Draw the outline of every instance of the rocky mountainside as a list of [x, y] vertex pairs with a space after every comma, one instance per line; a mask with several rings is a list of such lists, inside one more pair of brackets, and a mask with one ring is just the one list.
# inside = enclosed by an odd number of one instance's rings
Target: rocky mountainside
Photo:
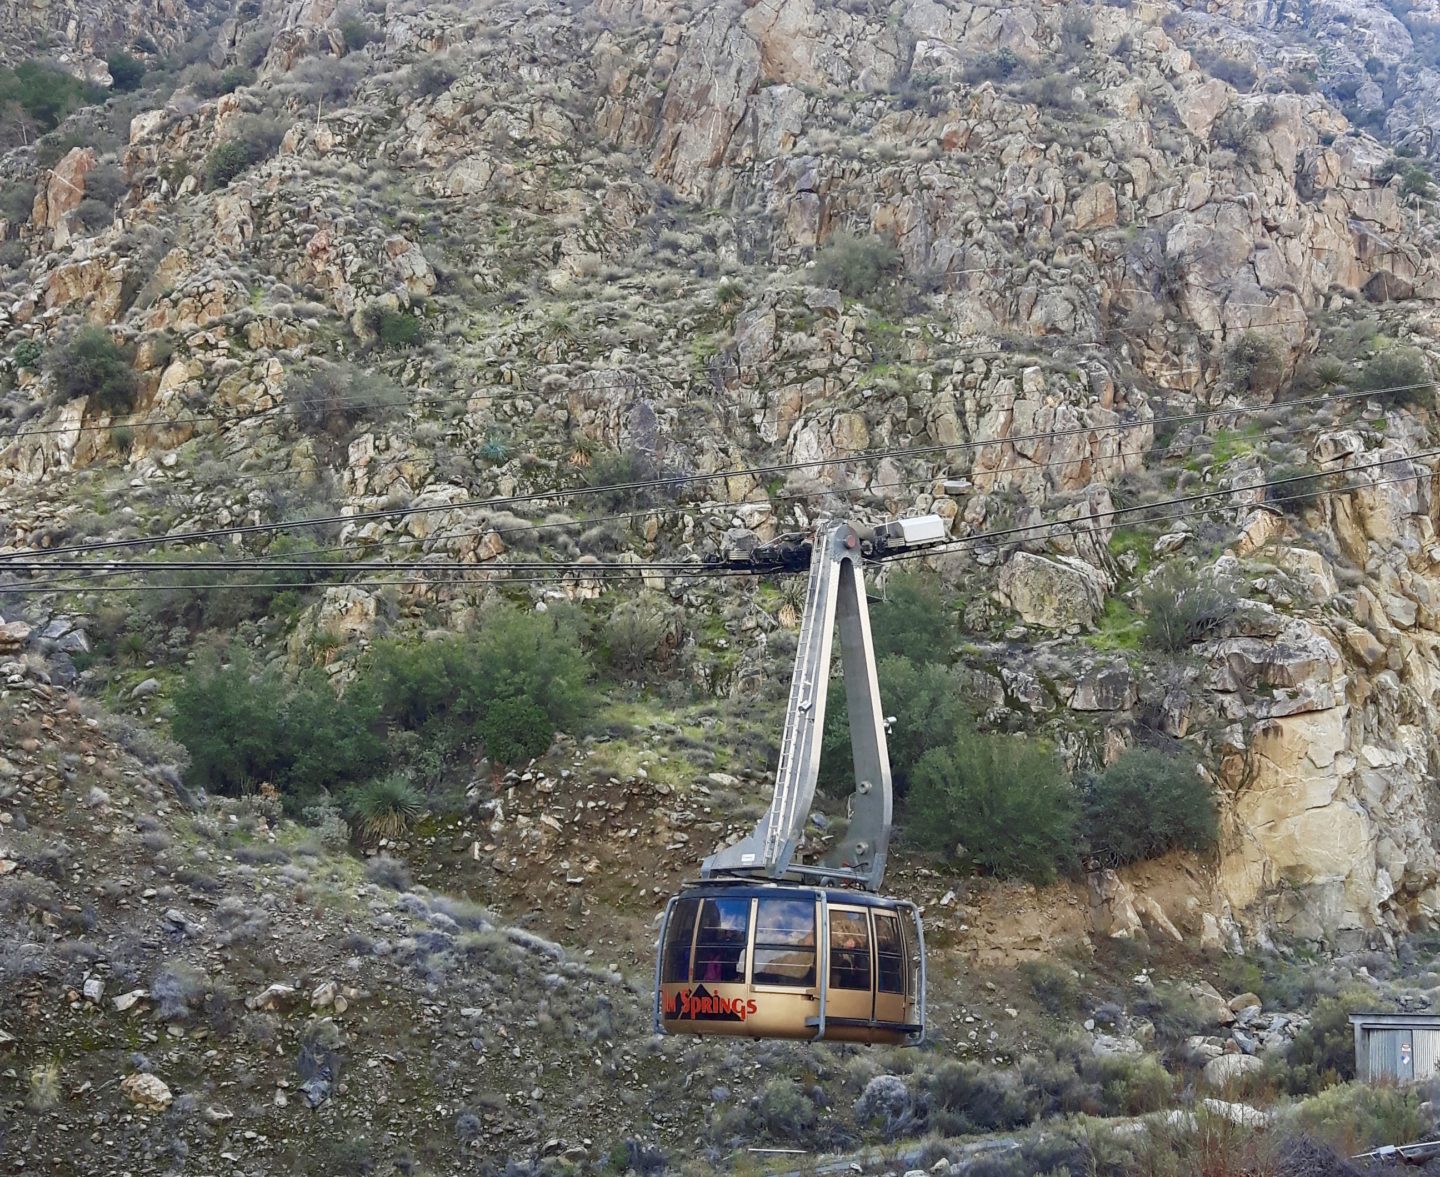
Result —
[[[941, 635], [982, 727], [1045, 736], [1078, 775], [1156, 739], [1194, 749], [1220, 799], [1219, 849], [1124, 866], [1091, 858], [1085, 878], [1039, 894], [963, 886], [943, 915], [954, 973], [1137, 938], [1192, 952], [1386, 950], [1430, 930], [1440, 904], [1434, 785], [1440, 656], [1429, 376], [1440, 296], [1428, 127], [1440, 6], [1422, 3], [970, 3], [936, 0], [338, 5], [328, 0], [239, 5], [12, 4], [5, 12], [0, 100], [26, 112], [24, 140], [0, 158], [0, 552], [14, 578], [0, 588], [0, 649], [22, 681], [99, 698], [153, 727], [195, 650], [220, 632], [291, 674], [314, 667], [343, 686], [378, 637], [469, 629], [506, 561], [559, 563], [548, 583], [510, 583], [511, 599], [603, 611], [636, 595], [587, 565], [638, 561], [679, 667], [671, 693], [736, 706], [776, 696], [788, 672], [787, 603], [769, 588], [650, 567], [808, 526], [820, 515], [942, 514], [957, 543], [929, 561], [951, 595], [955, 626]], [[568, 880], [529, 890], [466, 865], [501, 853], [502, 834], [456, 837], [447, 868], [474, 894], [544, 910], [561, 992], [603, 983], [570, 955], [611, 918], [629, 930], [622, 974], [641, 979], [655, 867], [667, 885], [764, 795], [763, 764], [707, 783], [683, 745], [614, 773], [629, 788], [715, 789], [725, 822], [678, 818], [644, 834], [648, 856], [606, 859], [626, 887], [568, 925], [551, 909]], [[462, 564], [480, 584], [380, 571], [225, 612], [138, 560], [293, 558], [295, 536], [329, 559]], [[401, 892], [401, 913], [343, 857], [323, 858], [335, 907], [313, 917], [315, 945], [451, 922], [526, 962], [551, 950]], [[1168, 649], [1142, 638], [1156, 600], [1208, 589], [1230, 603]], [[261, 984], [364, 993], [395, 983], [380, 965], [341, 970], [313, 955]], [[60, 68], [116, 93], [56, 110], [15, 71], [46, 48]], [[286, 890], [298, 851], [225, 869], [220, 906]], [[91, 560], [97, 544], [129, 597], [21, 564], [39, 551]], [[109, 902], [162, 917], [143, 934], [189, 945], [195, 913], [143, 894], [136, 878]], [[187, 784], [138, 776], [117, 832]], [[189, 826], [165, 821], [97, 848], [186, 838]], [[11, 912], [58, 914], [89, 901], [62, 893]], [[72, 843], [84, 824], [68, 791], [55, 827]], [[551, 837], [536, 811], [515, 836], [529, 849]], [[640, 1035], [641, 997], [614, 998]], [[1089, 912], [1084, 922], [1051, 919], [1056, 902]], [[52, 828], [28, 795], [25, 821]]]

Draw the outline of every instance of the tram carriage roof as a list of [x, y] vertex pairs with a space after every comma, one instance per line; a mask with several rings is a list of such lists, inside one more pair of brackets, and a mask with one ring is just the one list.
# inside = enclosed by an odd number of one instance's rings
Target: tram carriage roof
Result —
[[828, 903], [833, 904], [890, 909], [914, 907], [908, 900], [890, 898], [868, 892], [800, 883], [739, 880], [712, 880], [686, 885], [675, 898], [680, 899], [728, 897], [733, 898], [772, 898], [782, 895], [799, 896], [810, 895], [818, 898], [823, 893]]

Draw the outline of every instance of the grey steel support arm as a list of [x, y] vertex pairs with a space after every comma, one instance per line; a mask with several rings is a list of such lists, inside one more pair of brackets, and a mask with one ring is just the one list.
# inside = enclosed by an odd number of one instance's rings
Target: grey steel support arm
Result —
[[[702, 878], [742, 875], [778, 879], [849, 882], [878, 891], [885, 869], [892, 815], [892, 787], [885, 730], [863, 581], [861, 536], [849, 523], [825, 526], [813, 544], [807, 595], [786, 716], [774, 795], [770, 808], [750, 835], [704, 860]], [[818, 777], [834, 632], [838, 621], [856, 786], [850, 801], [848, 826], [818, 867], [795, 866], [794, 861], [814, 797]]]

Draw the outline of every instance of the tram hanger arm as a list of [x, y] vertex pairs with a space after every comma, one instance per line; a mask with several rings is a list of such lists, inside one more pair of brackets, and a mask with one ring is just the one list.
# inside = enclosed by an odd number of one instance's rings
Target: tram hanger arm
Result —
[[[743, 876], [858, 884], [867, 890], [878, 891], [883, 879], [892, 819], [892, 787], [885, 728], [861, 562], [944, 541], [948, 534], [944, 520], [934, 515], [893, 521], [863, 536], [851, 523], [822, 524], [813, 540], [801, 534], [787, 535], [743, 553], [729, 553], [718, 562], [755, 570], [800, 568], [807, 560], [810, 573], [771, 806], [751, 834], [705, 859], [701, 877]], [[819, 866], [800, 867], [793, 865], [817, 786], [833, 641], [838, 622], [856, 785], [850, 801], [848, 826]]]

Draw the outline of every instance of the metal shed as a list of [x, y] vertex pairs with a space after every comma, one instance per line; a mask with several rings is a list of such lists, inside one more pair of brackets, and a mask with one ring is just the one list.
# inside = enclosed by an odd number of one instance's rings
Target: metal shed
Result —
[[1366, 1081], [1403, 1083], [1432, 1078], [1440, 1074], [1440, 1014], [1389, 1014], [1350, 1014], [1355, 1043], [1357, 1076]]

